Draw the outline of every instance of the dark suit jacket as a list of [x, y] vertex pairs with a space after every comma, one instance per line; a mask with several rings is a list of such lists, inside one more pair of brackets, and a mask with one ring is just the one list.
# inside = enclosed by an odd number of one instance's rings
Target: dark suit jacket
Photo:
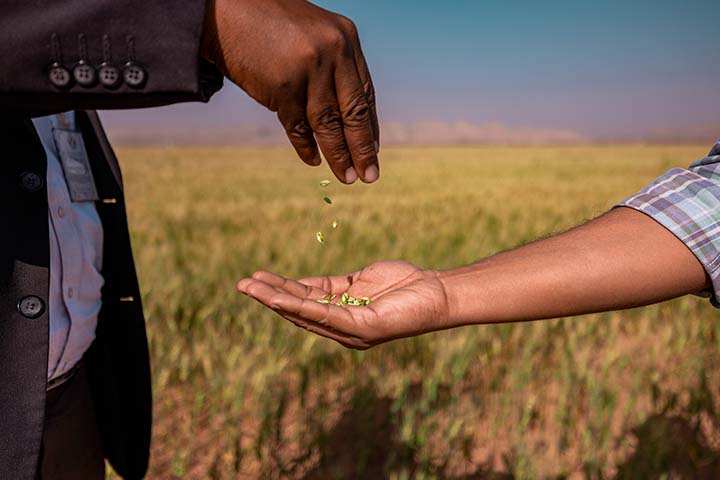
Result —
[[[0, 479], [34, 479], [38, 463], [44, 417], [49, 329], [47, 309], [34, 319], [23, 314], [19, 301], [32, 294], [47, 303], [49, 284], [49, 253], [46, 188], [28, 188], [27, 173], [46, 178], [46, 156], [30, 120], [33, 116], [69, 110], [142, 107], [194, 100], [205, 101], [222, 85], [222, 75], [200, 59], [198, 50], [206, 0], [0, 0], [0, 245], [0, 406]], [[106, 456], [119, 474], [128, 479], [143, 478], [148, 465], [151, 418], [150, 374], [144, 321], [129, 239], [119, 166], [94, 112], [79, 112], [78, 118], [101, 199], [97, 206], [105, 230], [103, 304], [93, 345], [86, 357]], [[102, 67], [114, 67], [119, 76], [115, 84], [99, 76]]]

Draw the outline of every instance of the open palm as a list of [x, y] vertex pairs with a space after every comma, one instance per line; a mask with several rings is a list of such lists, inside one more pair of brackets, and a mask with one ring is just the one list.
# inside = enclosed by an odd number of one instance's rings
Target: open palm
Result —
[[[294, 281], [266, 271], [256, 272], [253, 276], [238, 283], [238, 289], [276, 312], [299, 327], [334, 340], [349, 348], [362, 349], [397, 338], [412, 336], [444, 328], [448, 313], [448, 307], [444, 289], [434, 272], [423, 270], [402, 260], [373, 263], [359, 271], [347, 275], [315, 277]], [[357, 297], [371, 297], [372, 303], [366, 306], [339, 306], [333, 303], [323, 304], [316, 300], [333, 294], [339, 298], [343, 293]]]

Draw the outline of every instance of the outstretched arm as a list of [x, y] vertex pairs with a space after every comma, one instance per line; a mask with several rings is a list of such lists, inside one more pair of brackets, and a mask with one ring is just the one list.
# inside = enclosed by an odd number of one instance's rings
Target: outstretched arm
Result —
[[550, 318], [621, 309], [651, 304], [707, 289], [710, 283], [702, 265], [684, 244], [657, 222], [643, 214], [627, 208], [618, 208], [584, 225], [569, 231], [484, 260], [464, 268], [439, 272], [438, 276], [448, 297], [449, 317], [454, 324], [518, 321]]
[[[570, 231], [485, 259], [466, 267], [442, 271], [423, 270], [403, 262], [381, 262], [349, 275], [332, 277], [317, 277], [296, 282], [267, 272], [257, 272], [252, 278], [241, 281], [237, 288], [297, 325], [353, 348], [365, 348], [393, 339], [471, 324], [524, 321], [620, 309], [649, 304], [709, 289], [710, 281], [701, 263], [675, 235], [646, 215], [628, 208], [617, 208], [602, 216]], [[329, 294], [340, 295], [345, 292], [357, 297], [368, 296], [374, 301], [368, 306], [342, 306], [318, 303], [317, 299]]]

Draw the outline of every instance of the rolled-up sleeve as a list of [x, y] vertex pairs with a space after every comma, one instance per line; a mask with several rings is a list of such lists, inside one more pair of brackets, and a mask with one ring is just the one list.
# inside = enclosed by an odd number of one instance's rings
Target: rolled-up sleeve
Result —
[[700, 295], [709, 297], [714, 306], [720, 307], [720, 231], [720, 139], [713, 147], [708, 156], [696, 161], [687, 169], [675, 168], [668, 171], [639, 192], [618, 204], [617, 207], [628, 207], [648, 215], [666, 228], [683, 242], [702, 264], [711, 279], [713, 287], [713, 292], [699, 292]]

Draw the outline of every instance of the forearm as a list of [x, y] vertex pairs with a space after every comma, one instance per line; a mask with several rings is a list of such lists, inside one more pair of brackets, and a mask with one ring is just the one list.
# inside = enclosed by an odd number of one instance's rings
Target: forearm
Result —
[[467, 267], [438, 272], [449, 302], [449, 327], [468, 324], [534, 320], [621, 309], [655, 303], [706, 289], [711, 285], [702, 265], [681, 241], [655, 221], [643, 214], [627, 208], [618, 208], [578, 228], [486, 259]]

